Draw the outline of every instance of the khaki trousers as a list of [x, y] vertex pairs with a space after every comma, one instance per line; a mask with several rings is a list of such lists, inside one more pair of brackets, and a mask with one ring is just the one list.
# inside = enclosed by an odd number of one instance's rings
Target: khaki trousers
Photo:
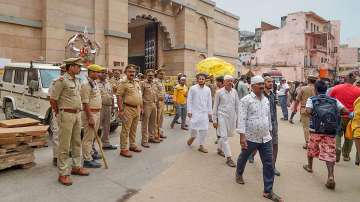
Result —
[[[158, 135], [159, 134], [163, 134], [164, 131], [162, 127], [163, 127], [164, 114], [165, 108], [165, 103], [162, 101], [159, 102], [159, 107], [157, 111], [157, 123], [158, 125], [156, 129]], [[159, 129], [160, 131], [157, 130]]]
[[149, 140], [149, 138], [155, 138], [157, 129], [156, 130], [157, 126], [156, 122], [157, 120], [157, 107], [155, 103], [144, 103], [143, 107], [144, 109], [143, 117], [142, 122], [142, 143], [147, 143]]
[[300, 115], [301, 117], [301, 122], [303, 127], [304, 135], [305, 142], [308, 142], [310, 133], [309, 130], [310, 119], [309, 115], [301, 111]]
[[[58, 163], [59, 175], [70, 175], [72, 167], [81, 167], [81, 139], [80, 135], [81, 129], [81, 113], [71, 113], [65, 112], [60, 110], [60, 111], [57, 117], [58, 118], [59, 132], [59, 138], [58, 159]], [[71, 146], [72, 164], [68, 161], [70, 161], [69, 151]]]
[[50, 139], [51, 139], [53, 151], [53, 158], [58, 158], [58, 154], [59, 140], [59, 129], [58, 120], [56, 116], [54, 111], [51, 116], [51, 121], [50, 126], [49, 126], [52, 132]]
[[100, 123], [102, 130], [102, 140], [103, 146], [107, 146], [110, 145], [109, 137], [110, 133], [110, 129], [111, 115], [111, 110], [112, 106], [107, 106], [103, 105], [101, 110], [100, 117]]
[[97, 131], [99, 130], [100, 120], [100, 112], [91, 112], [91, 114], [94, 120], [94, 128], [91, 128], [88, 124], [88, 120], [86, 115], [85, 112], [82, 112], [82, 121], [84, 129], [84, 135], [82, 141], [82, 148], [83, 160], [86, 161], [92, 161], [93, 159], [91, 154], [92, 152], [92, 147], [94, 140], [96, 134], [97, 136]]
[[128, 149], [128, 139], [130, 139], [130, 147], [133, 146], [135, 146], [135, 142], [137, 126], [139, 121], [139, 112], [138, 108], [130, 107], [125, 105], [124, 108], [124, 114], [126, 121], [123, 121], [122, 124], [122, 129], [120, 135], [120, 146], [121, 150], [125, 150]]

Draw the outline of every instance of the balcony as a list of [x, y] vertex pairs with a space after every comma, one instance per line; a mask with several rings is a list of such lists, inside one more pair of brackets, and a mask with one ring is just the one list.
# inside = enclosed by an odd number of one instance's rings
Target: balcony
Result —
[[319, 45], [315, 45], [314, 47], [310, 49], [311, 54], [317, 54], [315, 53], [320, 52], [326, 54], [327, 54], [327, 48], [323, 46]]

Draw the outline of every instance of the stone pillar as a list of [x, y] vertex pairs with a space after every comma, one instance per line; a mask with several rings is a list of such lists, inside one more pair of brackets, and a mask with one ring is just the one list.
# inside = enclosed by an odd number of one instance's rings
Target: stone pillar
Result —
[[127, 65], [128, 59], [128, 41], [131, 37], [128, 31], [128, 0], [107, 0], [107, 10], [106, 29], [104, 30], [105, 40], [105, 50], [106, 54], [105, 59], [106, 66], [113, 67], [115, 63], [119, 63], [122, 68]]
[[43, 0], [43, 8], [44, 14], [43, 18], [42, 41], [42, 54], [48, 62], [62, 62], [65, 56], [65, 46], [66, 44], [64, 22], [64, 11], [63, 13], [64, 7], [62, 1], [54, 0]]
[[100, 1], [94, 0], [94, 20], [93, 18], [94, 24], [94, 32], [95, 30], [94, 37], [95, 41], [99, 43], [101, 47], [100, 51], [100, 55], [96, 56], [95, 63], [101, 65], [107, 65], [107, 63], [105, 59], [106, 57], [106, 42], [104, 34], [104, 30], [106, 29], [107, 13], [107, 1]]

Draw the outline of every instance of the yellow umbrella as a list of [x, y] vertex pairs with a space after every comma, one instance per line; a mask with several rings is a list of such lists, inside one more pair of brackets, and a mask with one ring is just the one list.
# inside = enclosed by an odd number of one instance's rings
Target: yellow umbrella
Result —
[[233, 76], [235, 73], [235, 69], [233, 65], [221, 59], [214, 57], [209, 57], [199, 62], [196, 67], [197, 67], [197, 71], [203, 73], [207, 73], [208, 75], [212, 75], [216, 77], [218, 76], [231, 75]]

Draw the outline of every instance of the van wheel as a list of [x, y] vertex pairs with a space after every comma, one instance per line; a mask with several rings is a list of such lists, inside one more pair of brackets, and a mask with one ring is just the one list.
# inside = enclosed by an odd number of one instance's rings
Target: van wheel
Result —
[[12, 102], [8, 102], [10, 101], [6, 102], [5, 103], [4, 113], [5, 115], [5, 119], [14, 119], [15, 117], [14, 112], [14, 108]]

